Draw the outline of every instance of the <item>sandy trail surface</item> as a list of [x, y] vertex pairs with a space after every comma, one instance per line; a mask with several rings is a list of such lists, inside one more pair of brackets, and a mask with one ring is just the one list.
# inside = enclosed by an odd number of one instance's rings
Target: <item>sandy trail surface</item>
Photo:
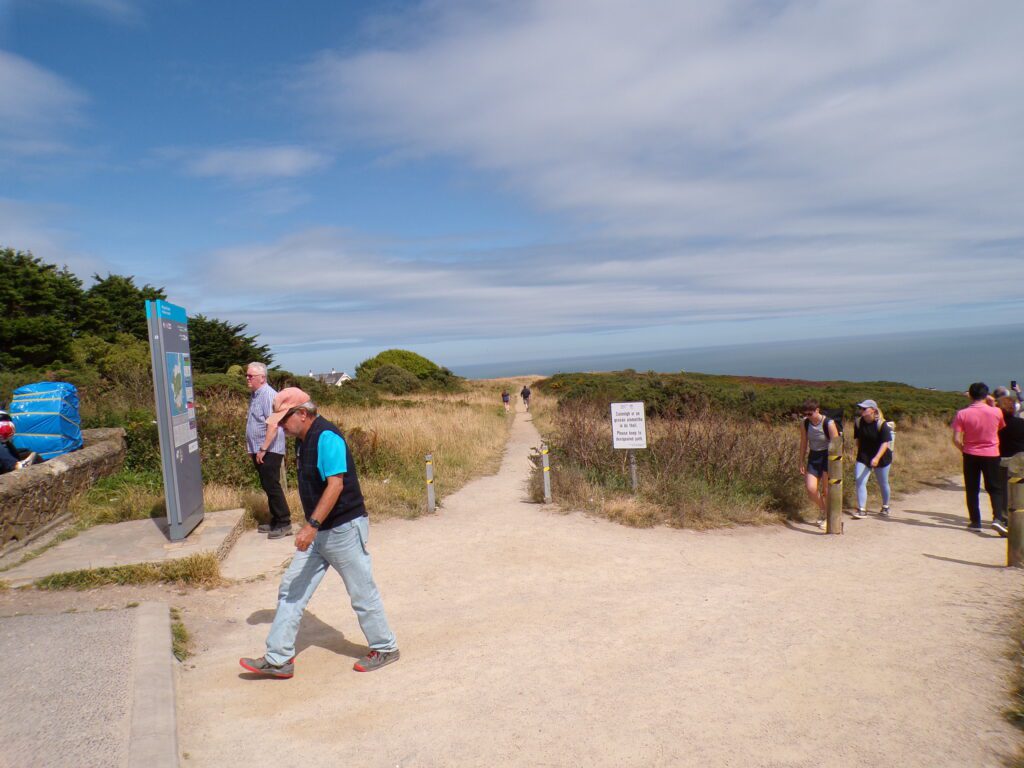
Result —
[[339, 577], [330, 573], [309, 605], [299, 635], [295, 678], [286, 681], [246, 679], [237, 657], [261, 654], [275, 603], [279, 569], [262, 580], [198, 596], [187, 617], [200, 649], [179, 678], [179, 730], [186, 766], [730, 766], [816, 767], [827, 766], [997, 766], [1018, 748], [1018, 733], [1002, 719], [1011, 671], [1007, 636], [1022, 593], [1022, 575], [1004, 568], [1006, 547], [995, 535], [966, 533], [961, 489], [945, 483], [896, 504], [893, 519], [846, 520], [845, 536], [827, 536], [806, 525], [698, 532], [663, 529], [636, 530], [580, 514], [563, 515], [525, 500], [529, 450], [540, 442], [528, 415], [519, 413], [499, 474], [474, 481], [446, 500], [438, 515], [416, 521], [388, 521], [370, 526], [375, 573], [403, 655], [398, 663], [368, 675], [350, 669], [366, 648]]

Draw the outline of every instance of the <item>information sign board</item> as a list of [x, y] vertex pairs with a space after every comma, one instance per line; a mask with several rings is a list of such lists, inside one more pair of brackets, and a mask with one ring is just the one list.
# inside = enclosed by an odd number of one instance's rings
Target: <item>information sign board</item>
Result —
[[647, 449], [647, 443], [644, 402], [621, 402], [611, 404], [611, 412], [614, 449]]
[[186, 310], [181, 307], [161, 300], [146, 301], [145, 308], [149, 331], [158, 429], [160, 444], [168, 525], [171, 540], [181, 540], [203, 520], [203, 491]]

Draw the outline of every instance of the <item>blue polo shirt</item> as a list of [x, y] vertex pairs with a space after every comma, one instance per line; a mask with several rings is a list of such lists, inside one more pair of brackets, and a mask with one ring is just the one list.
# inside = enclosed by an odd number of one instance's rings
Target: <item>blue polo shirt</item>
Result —
[[336, 475], [343, 475], [348, 471], [346, 453], [346, 446], [343, 437], [329, 431], [323, 431], [320, 436], [317, 445], [317, 468], [322, 480], [326, 481], [328, 477]]

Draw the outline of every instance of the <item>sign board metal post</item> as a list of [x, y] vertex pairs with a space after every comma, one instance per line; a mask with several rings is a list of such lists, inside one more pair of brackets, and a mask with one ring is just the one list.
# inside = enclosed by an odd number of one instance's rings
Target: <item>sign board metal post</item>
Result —
[[183, 540], [204, 518], [203, 489], [186, 310], [182, 307], [160, 300], [145, 302], [151, 353], [156, 408], [169, 535], [172, 541]]
[[613, 437], [613, 449], [627, 449], [630, 468], [632, 489], [635, 494], [638, 488], [636, 460], [634, 449], [647, 449], [647, 439], [644, 402], [639, 402], [611, 403], [611, 413]]

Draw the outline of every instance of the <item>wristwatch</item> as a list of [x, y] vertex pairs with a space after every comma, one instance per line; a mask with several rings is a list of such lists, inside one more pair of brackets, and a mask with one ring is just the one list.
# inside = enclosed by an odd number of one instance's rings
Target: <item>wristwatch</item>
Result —
[[309, 523], [310, 526], [317, 530], [320, 530], [322, 523], [314, 518], [310, 518]]

